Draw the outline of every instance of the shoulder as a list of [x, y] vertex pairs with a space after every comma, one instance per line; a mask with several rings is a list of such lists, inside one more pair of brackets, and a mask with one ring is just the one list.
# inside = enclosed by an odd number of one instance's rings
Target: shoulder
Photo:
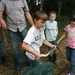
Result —
[[48, 26], [50, 23], [50, 21], [48, 20], [45, 22], [46, 23], [44, 24]]
[[57, 24], [57, 21], [54, 21], [55, 24]]
[[51, 21], [47, 20], [46, 23], [50, 22]]
[[68, 28], [71, 27], [71, 24], [69, 24], [64, 28]]
[[68, 25], [63, 29], [67, 31], [71, 28], [71, 27], [70, 23], [69, 25]]
[[28, 32], [33, 33], [35, 31], [35, 27], [33, 25], [28, 31]]

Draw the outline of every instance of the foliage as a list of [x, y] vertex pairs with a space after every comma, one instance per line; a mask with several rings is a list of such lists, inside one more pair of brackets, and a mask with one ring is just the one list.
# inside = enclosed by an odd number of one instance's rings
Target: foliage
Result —
[[[43, 1], [42, 9], [47, 13], [49, 13], [49, 12], [54, 10], [55, 11], [56, 11], [58, 15], [63, 15], [70, 16], [75, 13], [75, 0], [41, 0], [42, 1]], [[39, 2], [40, 0], [28, 0], [30, 1], [27, 0], [29, 5], [30, 10], [33, 14], [36, 10], [40, 10], [40, 3]], [[36, 2], [38, 1], [38, 6]]]

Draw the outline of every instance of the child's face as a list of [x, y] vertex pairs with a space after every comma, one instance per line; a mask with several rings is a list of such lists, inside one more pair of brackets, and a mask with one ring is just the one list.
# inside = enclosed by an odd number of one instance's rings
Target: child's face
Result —
[[75, 20], [74, 23], [72, 20], [71, 22], [71, 26], [74, 27], [75, 27]]
[[53, 22], [56, 18], [56, 14], [50, 14], [49, 18], [51, 22], [52, 21]]
[[34, 23], [35, 21], [34, 25], [35, 24], [37, 28], [41, 28], [45, 25], [45, 21], [41, 20], [43, 19], [36, 20], [35, 18]]

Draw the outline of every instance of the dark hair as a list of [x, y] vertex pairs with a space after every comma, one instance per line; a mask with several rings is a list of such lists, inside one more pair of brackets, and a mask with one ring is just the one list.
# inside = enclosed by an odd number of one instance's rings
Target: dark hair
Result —
[[56, 12], [55, 11], [51, 11], [49, 14], [50, 17], [51, 14], [55, 14], [56, 16]]
[[38, 10], [40, 11], [36, 11], [34, 15], [34, 19], [38, 20], [41, 19], [44, 21], [48, 20], [47, 19], [47, 15], [44, 11]]
[[73, 21], [74, 23], [75, 19], [75, 14], [71, 17], [70, 21]]

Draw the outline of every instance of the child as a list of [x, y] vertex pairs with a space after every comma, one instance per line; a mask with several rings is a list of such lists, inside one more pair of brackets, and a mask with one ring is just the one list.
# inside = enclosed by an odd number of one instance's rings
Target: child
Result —
[[3, 40], [2, 29], [0, 24], [0, 52], [2, 63], [4, 66], [8, 67], [9, 66], [7, 62], [6, 63], [5, 54], [5, 48]]
[[[58, 32], [57, 22], [55, 21], [56, 17], [56, 12], [52, 11], [49, 13], [49, 19], [50, 20], [46, 21], [44, 28], [46, 32], [46, 39], [51, 43], [55, 45], [56, 45], [56, 40]], [[50, 54], [49, 57], [49, 61], [53, 61], [54, 64], [57, 64], [56, 61], [57, 52], [56, 51], [52, 51], [54, 52]], [[52, 48], [48, 47], [48, 51], [49, 50]]]
[[72, 22], [64, 28], [66, 29], [64, 29], [65, 31], [61, 38], [59, 39], [57, 43], [59, 44], [59, 43], [63, 38], [67, 36], [66, 50], [66, 56], [68, 60], [71, 64], [71, 68], [68, 74], [66, 75], [73, 75], [75, 71], [75, 15], [73, 15], [70, 21]]
[[48, 46], [52, 48], [54, 48], [54, 50], [56, 50], [56, 46], [51, 44], [46, 40], [45, 39], [44, 32], [42, 27], [43, 27], [45, 22], [47, 18], [47, 15], [42, 11], [37, 11], [34, 16], [34, 24], [29, 30], [26, 37], [23, 42], [22, 47], [25, 51], [26, 50], [27, 61], [30, 63], [30, 67], [28, 68], [24, 74], [26, 74], [29, 70], [38, 65], [42, 63], [40, 62], [35, 61], [35, 59], [39, 60], [40, 57], [41, 59], [40, 49], [40, 45], [41, 47], [43, 43]]

